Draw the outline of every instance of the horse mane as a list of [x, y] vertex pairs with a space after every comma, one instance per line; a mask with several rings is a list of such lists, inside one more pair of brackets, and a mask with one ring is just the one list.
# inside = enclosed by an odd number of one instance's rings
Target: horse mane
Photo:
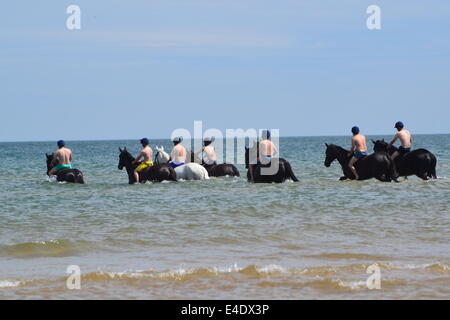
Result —
[[350, 151], [340, 146], [334, 144], [330, 144], [327, 146], [337, 149], [337, 151], [343, 153], [343, 152], [347, 153], [351, 152]]

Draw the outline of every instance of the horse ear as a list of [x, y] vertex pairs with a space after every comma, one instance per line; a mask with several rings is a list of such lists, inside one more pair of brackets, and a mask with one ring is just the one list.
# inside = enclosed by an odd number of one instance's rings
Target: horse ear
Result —
[[376, 142], [376, 140], [375, 142], [372, 138], [371, 140], [374, 145]]
[[385, 142], [385, 141], [383, 137], [382, 141]]
[[326, 143], [325, 142], [326, 147], [328, 147], [330, 146]]
[[127, 151], [127, 148], [125, 146], [123, 150], [126, 151]]
[[119, 147], [119, 151], [122, 153], [123, 150]]

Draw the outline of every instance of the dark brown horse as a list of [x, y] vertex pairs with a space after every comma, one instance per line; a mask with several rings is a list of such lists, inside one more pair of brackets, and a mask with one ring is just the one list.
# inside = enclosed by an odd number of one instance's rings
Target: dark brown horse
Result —
[[[432, 153], [425, 149], [417, 149], [402, 155], [397, 156], [394, 160], [396, 166], [400, 176], [405, 177], [412, 175], [415, 175], [424, 180], [427, 180], [431, 178], [437, 179], [436, 170], [436, 165], [437, 161], [435, 156]], [[384, 141], [384, 140], [371, 141], [374, 143], [374, 152], [385, 152], [391, 155], [396, 151], [398, 151], [398, 149]]]
[[[66, 169], [60, 170], [56, 172], [57, 181], [60, 182], [66, 182], [84, 184], [84, 178], [82, 172], [77, 169], [73, 168], [71, 169]], [[50, 170], [53, 168], [53, 164], [52, 164], [54, 156], [54, 154], [50, 155], [46, 153], [47, 173], [48, 176]]]
[[[256, 164], [250, 164], [251, 159], [256, 159], [256, 156], [259, 152], [259, 142], [255, 142], [254, 146], [251, 148], [245, 147], [245, 162], [247, 170], [247, 179], [252, 182], [259, 183], [281, 183], [289, 179], [295, 182], [299, 181], [298, 180], [293, 171], [289, 162], [282, 158], [272, 158], [269, 163], [265, 164], [258, 163]], [[276, 168], [275, 172], [272, 172], [272, 165]]]
[[191, 151], [191, 162], [193, 162], [200, 163], [207, 171], [209, 176], [217, 177], [228, 176], [235, 176], [239, 177], [240, 175], [239, 170], [232, 164], [227, 163], [219, 164], [213, 164], [209, 165], [204, 162], [203, 160], [196, 156], [194, 152]]
[[[397, 182], [398, 175], [393, 160], [385, 153], [381, 152], [377, 152], [361, 159], [356, 162], [355, 167], [359, 175], [359, 180], [365, 180], [375, 178], [384, 182], [390, 182], [393, 180]], [[341, 166], [344, 175], [339, 180], [355, 179], [355, 177], [348, 165], [352, 155], [349, 155], [349, 151], [339, 146], [331, 144], [330, 145], [326, 144], [327, 148], [325, 154], [326, 157], [324, 163], [325, 167], [329, 167], [334, 160], [337, 160]]]

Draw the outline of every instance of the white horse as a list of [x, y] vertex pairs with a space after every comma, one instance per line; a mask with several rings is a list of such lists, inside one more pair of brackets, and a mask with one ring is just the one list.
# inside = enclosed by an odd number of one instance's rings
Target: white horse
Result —
[[[184, 165], [179, 166], [174, 169], [176, 173], [177, 179], [192, 180], [199, 180], [210, 179], [207, 171], [203, 166], [195, 162], [191, 162]], [[156, 146], [155, 163], [168, 163], [170, 158], [169, 154], [167, 154], [162, 146], [160, 147]]]

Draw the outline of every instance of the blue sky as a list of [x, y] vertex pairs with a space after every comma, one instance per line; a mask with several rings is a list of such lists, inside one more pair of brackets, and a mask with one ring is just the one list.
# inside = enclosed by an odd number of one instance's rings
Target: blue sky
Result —
[[[393, 124], [401, 119], [413, 133], [450, 133], [450, 2], [442, 0], [418, 1], [414, 0], [380, 1], [348, 0], [339, 1], [287, 0], [274, 1], [258, 0], [237, 0], [91, 1], [83, 0], [57, 1], [43, 0], [35, 4], [24, 1], [3, 2], [0, 17], [0, 141], [125, 139], [130, 138], [168, 138], [175, 128], [193, 129], [193, 120], [203, 120], [203, 128], [279, 128], [281, 136], [347, 135], [353, 125], [359, 125], [364, 133], [371, 134], [394, 133]], [[371, 31], [366, 28], [366, 8], [373, 3], [381, 7], [382, 30]], [[70, 31], [66, 29], [66, 8], [72, 4], [80, 5], [82, 30]]]

